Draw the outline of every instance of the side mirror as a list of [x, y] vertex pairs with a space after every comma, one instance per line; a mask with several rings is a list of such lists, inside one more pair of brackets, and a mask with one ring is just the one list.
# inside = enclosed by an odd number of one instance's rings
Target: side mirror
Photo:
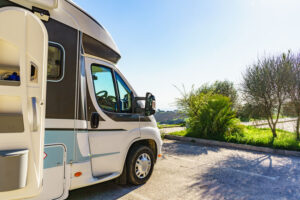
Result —
[[97, 112], [93, 112], [91, 116], [91, 122], [90, 120], [91, 126], [91, 128], [98, 128], [99, 124], [100, 117], [98, 113]]
[[155, 114], [156, 110], [156, 103], [155, 96], [150, 93], [146, 93], [145, 106], [145, 115], [148, 116]]
[[[155, 114], [156, 110], [156, 103], [155, 96], [150, 93], [146, 93], [146, 97], [134, 97], [133, 93], [131, 93], [132, 107], [132, 112], [134, 113], [145, 114], [145, 116], [149, 116]], [[137, 102], [139, 101], [145, 101], [145, 108], [141, 108], [141, 107]]]

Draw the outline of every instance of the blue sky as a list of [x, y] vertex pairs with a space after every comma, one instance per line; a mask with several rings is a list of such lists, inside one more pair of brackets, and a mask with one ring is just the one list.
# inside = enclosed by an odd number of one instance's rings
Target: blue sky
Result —
[[174, 100], [181, 95], [173, 85], [181, 87], [182, 83], [189, 89], [194, 83], [196, 87], [204, 83], [210, 83], [216, 80], [231, 80], [238, 87], [242, 79], [242, 74], [247, 66], [251, 65], [260, 56], [280, 53], [289, 49], [296, 52], [300, 50], [300, 27], [299, 23], [300, 17], [300, 0], [150, 0], [75, 0], [75, 2], [90, 14], [108, 30], [117, 44], [121, 52], [122, 58], [117, 65], [140, 96], [144, 96], [147, 91], [151, 92], [156, 96], [158, 108], [165, 109], [175, 109]]

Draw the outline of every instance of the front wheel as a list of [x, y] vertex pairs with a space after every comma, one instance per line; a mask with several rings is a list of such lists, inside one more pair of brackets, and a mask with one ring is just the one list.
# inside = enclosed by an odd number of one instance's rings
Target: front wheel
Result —
[[128, 175], [128, 179], [131, 184], [137, 185], [144, 184], [150, 177], [152, 173], [154, 165], [154, 156], [153, 152], [149, 147], [145, 146], [136, 146], [130, 151], [127, 162]]

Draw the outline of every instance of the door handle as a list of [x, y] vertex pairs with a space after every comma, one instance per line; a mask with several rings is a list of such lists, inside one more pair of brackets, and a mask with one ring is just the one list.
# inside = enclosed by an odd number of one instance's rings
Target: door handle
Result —
[[91, 116], [91, 128], [98, 128], [99, 124], [100, 116], [97, 112], [93, 112]]

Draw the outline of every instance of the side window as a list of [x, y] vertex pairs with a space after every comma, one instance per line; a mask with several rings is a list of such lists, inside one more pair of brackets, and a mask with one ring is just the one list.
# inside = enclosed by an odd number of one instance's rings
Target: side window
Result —
[[49, 43], [48, 50], [48, 62], [47, 75], [47, 79], [51, 81], [58, 81], [63, 78], [64, 58], [64, 51], [63, 47], [55, 43]]
[[117, 110], [117, 102], [116, 93], [114, 85], [114, 81], [112, 71], [111, 69], [106, 67], [94, 64], [92, 64], [91, 69], [92, 72], [92, 76], [96, 98], [98, 104], [102, 109], [114, 112], [118, 111]]
[[123, 80], [119, 75], [120, 74], [115, 73], [115, 75], [119, 91], [120, 98], [119, 96], [120, 102], [120, 108], [121, 112], [131, 112], [132, 106], [131, 95], [131, 91], [124, 81]]

